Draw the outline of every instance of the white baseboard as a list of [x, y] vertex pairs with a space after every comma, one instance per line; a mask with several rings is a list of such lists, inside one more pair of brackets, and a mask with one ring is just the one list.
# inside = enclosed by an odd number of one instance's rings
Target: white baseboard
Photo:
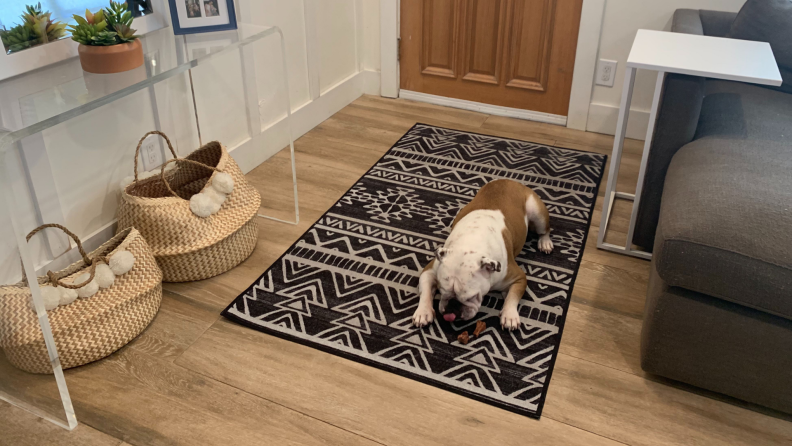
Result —
[[566, 126], [567, 121], [567, 117], [563, 116], [533, 111], [494, 105], [440, 96], [424, 93], [411, 91], [402, 89], [398, 92], [400, 98], [456, 108], [494, 115], [514, 118]]
[[[352, 75], [329, 89], [316, 99], [308, 102], [292, 113], [292, 132], [295, 140], [309, 131], [359, 97], [364, 94], [379, 94], [380, 84], [380, 72], [365, 70]], [[284, 117], [255, 136], [232, 148], [228, 151], [246, 174], [285, 147], [289, 145], [287, 121]], [[81, 240], [83, 245], [88, 252], [97, 248], [115, 234], [117, 221], [113, 220], [104, 225], [98, 230]], [[60, 270], [81, 259], [75, 248], [51, 261], [46, 261], [35, 266], [40, 275], [49, 270]], [[298, 164], [298, 178], [300, 173]]]
[[[591, 103], [589, 109], [589, 113], [586, 127], [586, 131], [611, 135], [615, 135], [617, 121], [618, 121], [619, 108], [616, 106]], [[641, 140], [645, 139], [649, 121], [649, 111], [631, 109], [628, 119], [626, 137]]]

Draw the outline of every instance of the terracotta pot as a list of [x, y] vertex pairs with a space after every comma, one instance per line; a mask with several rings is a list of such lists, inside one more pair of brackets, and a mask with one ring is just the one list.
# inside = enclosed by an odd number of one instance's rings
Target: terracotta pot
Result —
[[118, 73], [134, 69], [142, 65], [144, 61], [142, 46], [138, 38], [133, 41], [121, 44], [109, 46], [91, 46], [80, 44], [78, 50], [83, 71], [91, 73], [102, 74]]

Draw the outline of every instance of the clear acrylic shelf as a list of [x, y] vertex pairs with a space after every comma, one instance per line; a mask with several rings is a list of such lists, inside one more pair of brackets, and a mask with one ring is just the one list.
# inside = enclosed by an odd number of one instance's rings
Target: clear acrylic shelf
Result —
[[[164, 130], [176, 144], [180, 157], [212, 139], [221, 140], [228, 146], [262, 147], [264, 129], [272, 125], [286, 125], [288, 136], [279, 149], [288, 144], [290, 151], [294, 221], [258, 215], [291, 224], [299, 222], [294, 151], [290, 122], [291, 111], [284, 39], [280, 29], [240, 23], [238, 30], [178, 36], [168, 27], [141, 36], [145, 57], [144, 65], [129, 72], [101, 76], [81, 71], [77, 57], [0, 83], [0, 184], [4, 205], [0, 207], [0, 254], [2, 284], [16, 283], [20, 276], [19, 258], [28, 278], [71, 264], [75, 256], [70, 242], [52, 232], [26, 243], [25, 234], [42, 223], [62, 223], [83, 238], [88, 251], [114, 234], [115, 199], [119, 180], [131, 173], [135, 143], [148, 129]], [[0, 354], [0, 398], [71, 430], [77, 426], [77, 420], [58, 353], [38, 285], [31, 280], [31, 291], [54, 374], [34, 375], [15, 369]], [[284, 111], [276, 116], [262, 116], [262, 104], [277, 103]], [[267, 156], [248, 149], [245, 153], [249, 167], [263, 161]], [[153, 170], [166, 159], [163, 146], [158, 147], [159, 161], [145, 170]], [[280, 45], [269, 45], [270, 36], [279, 36]]]

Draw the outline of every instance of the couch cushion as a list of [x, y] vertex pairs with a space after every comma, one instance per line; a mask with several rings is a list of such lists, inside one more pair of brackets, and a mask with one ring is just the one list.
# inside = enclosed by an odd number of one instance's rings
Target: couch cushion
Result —
[[771, 46], [777, 62], [782, 71], [782, 76], [784, 83], [781, 89], [792, 93], [792, 0], [747, 0], [737, 15], [731, 27], [728, 37], [737, 39], [768, 42]]
[[792, 144], [755, 140], [736, 140], [710, 138], [695, 141], [680, 149], [672, 161], [667, 173], [654, 252], [658, 273], [670, 286], [677, 286], [792, 319]]
[[784, 142], [792, 142], [792, 94], [744, 83], [708, 79], [705, 83], [704, 98], [695, 137], [697, 139], [710, 137], [736, 139], [747, 139]]

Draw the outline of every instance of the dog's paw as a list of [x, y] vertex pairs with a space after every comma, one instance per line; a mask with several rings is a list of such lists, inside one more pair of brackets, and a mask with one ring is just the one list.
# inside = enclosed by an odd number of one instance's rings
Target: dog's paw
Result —
[[435, 315], [434, 310], [431, 306], [419, 305], [415, 312], [413, 316], [413, 324], [418, 327], [422, 327], [427, 325], [433, 322]]
[[508, 330], [513, 330], [519, 327], [520, 323], [520, 319], [518, 309], [515, 307], [509, 307], [502, 310], [500, 315], [501, 325], [503, 329]]
[[554, 246], [549, 234], [544, 234], [539, 238], [538, 243], [538, 247], [540, 251], [546, 254], [550, 254], [553, 250]]

